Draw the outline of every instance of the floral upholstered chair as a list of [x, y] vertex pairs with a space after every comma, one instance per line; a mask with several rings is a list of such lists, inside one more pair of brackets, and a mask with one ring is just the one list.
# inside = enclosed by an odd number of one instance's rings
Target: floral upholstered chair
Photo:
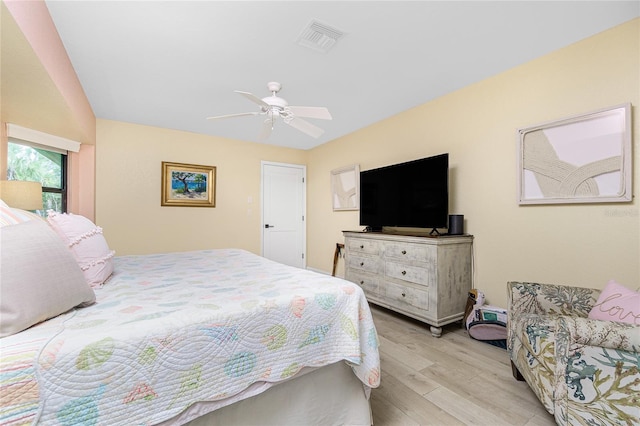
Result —
[[[603, 290], [534, 283], [508, 282], [508, 328], [507, 347], [510, 355], [514, 377], [525, 380], [559, 425], [640, 425], [640, 325], [640, 299], [633, 299], [631, 303], [635, 310], [624, 310], [616, 305], [607, 309], [607, 313], [624, 314], [624, 318], [628, 323], [591, 319], [594, 315], [593, 310], [603, 306], [603, 296], [608, 287]], [[613, 302], [615, 298], [605, 297], [605, 302]]]

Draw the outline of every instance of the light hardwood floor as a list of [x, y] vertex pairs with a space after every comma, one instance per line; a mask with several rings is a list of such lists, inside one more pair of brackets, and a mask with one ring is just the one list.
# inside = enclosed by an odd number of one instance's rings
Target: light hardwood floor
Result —
[[372, 390], [371, 398], [374, 426], [419, 425], [521, 425], [535, 426], [556, 425], [553, 416], [548, 413], [525, 382], [518, 382], [513, 378], [507, 352], [503, 349], [471, 339], [459, 323], [444, 326], [442, 337], [436, 338], [431, 335], [429, 326], [371, 304], [374, 319], [380, 340], [381, 374], [381, 387]]

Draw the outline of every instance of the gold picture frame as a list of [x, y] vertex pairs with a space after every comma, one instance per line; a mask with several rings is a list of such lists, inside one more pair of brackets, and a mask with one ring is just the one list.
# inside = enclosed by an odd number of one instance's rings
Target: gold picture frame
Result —
[[200, 165], [166, 162], [162, 162], [162, 173], [161, 206], [211, 207], [215, 207], [216, 167]]

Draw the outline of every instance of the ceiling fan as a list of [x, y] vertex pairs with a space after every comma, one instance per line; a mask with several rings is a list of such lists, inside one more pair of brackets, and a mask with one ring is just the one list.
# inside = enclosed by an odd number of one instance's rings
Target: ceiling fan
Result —
[[312, 137], [319, 138], [325, 131], [300, 117], [319, 119], [331, 120], [332, 118], [327, 108], [323, 107], [292, 106], [288, 105], [287, 101], [276, 95], [281, 90], [281, 84], [277, 82], [269, 82], [267, 86], [272, 95], [261, 99], [249, 92], [235, 91], [260, 107], [259, 111], [233, 114], [210, 117], [206, 118], [211, 120], [231, 118], [236, 117], [262, 115], [266, 116], [261, 132], [259, 136], [259, 140], [265, 140], [270, 136], [274, 125], [278, 117], [282, 118], [284, 123]]

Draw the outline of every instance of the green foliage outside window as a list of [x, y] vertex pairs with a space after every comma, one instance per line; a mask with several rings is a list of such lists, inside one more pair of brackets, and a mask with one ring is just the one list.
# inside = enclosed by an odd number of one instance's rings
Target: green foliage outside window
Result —
[[36, 212], [44, 217], [49, 209], [63, 213], [66, 209], [66, 186], [65, 182], [66, 160], [66, 155], [59, 153], [16, 143], [9, 142], [8, 149], [7, 180], [15, 180], [36, 181], [41, 183], [43, 190], [43, 210]]

